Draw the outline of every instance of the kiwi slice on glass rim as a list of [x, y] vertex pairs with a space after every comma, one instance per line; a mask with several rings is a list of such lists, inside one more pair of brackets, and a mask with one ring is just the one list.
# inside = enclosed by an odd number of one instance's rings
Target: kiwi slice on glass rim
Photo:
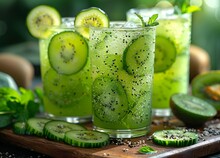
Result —
[[186, 94], [181, 93], [177, 93], [177, 94], [172, 95], [170, 99], [170, 106], [174, 115], [179, 119], [184, 122], [186, 126], [194, 127], [198, 127], [201, 126], [207, 121], [213, 118], [217, 113], [216, 109], [211, 105], [207, 102], [197, 97]]
[[91, 8], [84, 9], [77, 14], [74, 21], [74, 26], [76, 27], [77, 31], [79, 31], [85, 38], [89, 39], [89, 28], [90, 26], [97, 27], [109, 27], [109, 19], [107, 15], [104, 11], [99, 8], [95, 7], [89, 7]]
[[27, 27], [31, 35], [34, 37], [41, 39], [47, 38], [51, 33], [51, 31], [47, 28], [50, 28], [52, 26], [59, 26], [61, 23], [61, 17], [59, 12], [54, 8], [50, 6], [44, 5], [39, 5], [31, 10], [28, 15], [26, 21]]

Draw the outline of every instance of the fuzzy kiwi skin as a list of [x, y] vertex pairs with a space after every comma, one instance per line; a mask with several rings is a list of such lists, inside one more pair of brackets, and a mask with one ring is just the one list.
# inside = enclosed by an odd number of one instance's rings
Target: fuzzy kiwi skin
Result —
[[199, 115], [190, 112], [190, 110], [186, 110], [176, 105], [176, 104], [173, 100], [172, 98], [175, 94], [170, 98], [170, 107], [174, 115], [180, 120], [188, 127], [202, 127], [205, 123], [206, 122], [209, 120], [211, 120], [214, 116], [213, 117], [209, 116], [204, 116], [204, 115], [202, 116], [198, 114]]

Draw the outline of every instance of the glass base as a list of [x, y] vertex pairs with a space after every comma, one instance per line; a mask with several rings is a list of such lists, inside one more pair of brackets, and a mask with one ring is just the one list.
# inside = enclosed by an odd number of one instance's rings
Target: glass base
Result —
[[111, 138], [132, 138], [137, 137], [144, 136], [150, 131], [150, 127], [146, 127], [137, 129], [133, 129], [119, 130], [106, 129], [95, 126], [93, 126], [93, 129], [97, 131], [108, 133]]
[[72, 123], [84, 123], [91, 122], [92, 120], [92, 116], [86, 116], [80, 117], [82, 116], [78, 117], [80, 116], [75, 117], [69, 116], [56, 116], [52, 114], [46, 113], [43, 114], [44, 117], [53, 119], [66, 121]]
[[168, 117], [172, 116], [172, 114], [171, 109], [152, 109], [152, 113], [153, 117]]

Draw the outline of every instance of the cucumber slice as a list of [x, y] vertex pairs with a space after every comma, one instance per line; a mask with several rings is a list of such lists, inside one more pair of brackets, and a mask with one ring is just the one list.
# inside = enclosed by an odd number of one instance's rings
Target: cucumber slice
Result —
[[85, 65], [87, 61], [88, 55], [88, 45], [86, 40], [78, 33], [74, 31], [64, 31], [56, 34], [52, 37], [49, 43], [48, 50], [48, 55], [49, 61], [54, 70], [58, 73], [68, 75], [76, 73], [82, 69]]
[[59, 26], [61, 23], [61, 17], [59, 12], [54, 8], [50, 6], [45, 5], [41, 5], [32, 9], [29, 13], [26, 20], [28, 30], [33, 37], [40, 38], [46, 38], [51, 34], [51, 30], [50, 32], [49, 29], [51, 26]]
[[85, 128], [79, 125], [71, 123], [65, 121], [57, 120], [54, 120], [47, 122], [44, 127], [44, 134], [46, 138], [57, 141], [63, 141], [64, 139], [65, 132], [72, 130], [86, 130]]
[[101, 120], [108, 122], [115, 122], [119, 121], [124, 117], [127, 112], [128, 109], [128, 105], [127, 96], [120, 82], [111, 78], [107, 77], [98, 77], [93, 83], [93, 107], [95, 115]]
[[13, 125], [13, 129], [12, 129], [15, 134], [24, 135], [26, 134], [26, 123], [24, 122], [15, 122]]
[[84, 96], [88, 94], [85, 91], [85, 85], [81, 82], [83, 75], [84, 74], [78, 73], [70, 76], [59, 74], [54, 70], [53, 69], [49, 69], [45, 74], [43, 78], [44, 82], [44, 93], [47, 98], [52, 102], [60, 106], [72, 106]]
[[105, 146], [109, 144], [109, 136], [108, 134], [96, 131], [70, 131], [65, 133], [64, 142], [73, 146], [89, 148], [95, 148]]
[[198, 142], [198, 134], [193, 132], [190, 132], [186, 130], [163, 130], [161, 131], [157, 131], [153, 133], [152, 138], [153, 142], [160, 145], [164, 146], [181, 147], [192, 145]]
[[175, 46], [173, 42], [169, 39], [163, 36], [156, 36], [155, 56], [154, 68], [154, 72], [156, 73], [163, 72], [170, 68], [175, 61], [176, 59], [176, 54], [177, 54]]
[[179, 93], [180, 94], [175, 94], [172, 96], [171, 97], [170, 102], [170, 106], [174, 115], [182, 121], [188, 126], [192, 126], [193, 127], [197, 126], [201, 126], [207, 121], [214, 117], [217, 113], [216, 109], [211, 105], [207, 102], [199, 98], [185, 94]]
[[42, 137], [43, 135], [44, 137], [44, 133], [43, 130], [44, 126], [46, 123], [47, 122], [51, 120], [44, 118], [29, 118], [27, 122], [27, 126], [26, 133], [30, 135], [34, 135]]
[[154, 59], [152, 58], [150, 53], [153, 53], [149, 50], [151, 49], [151, 45], [148, 44], [148, 36], [141, 36], [135, 40], [131, 42], [125, 50], [123, 54], [123, 66], [126, 71], [130, 74], [139, 76], [143, 76], [147, 73], [147, 69], [152, 69], [153, 72], [153, 68], [148, 68], [153, 65], [153, 62], [152, 65], [149, 64], [150, 59]]
[[89, 39], [89, 28], [90, 26], [97, 27], [109, 27], [109, 19], [107, 15], [104, 11], [99, 8], [94, 7], [90, 7], [92, 8], [85, 9], [78, 13], [75, 18], [74, 24], [76, 28], [85, 38]]

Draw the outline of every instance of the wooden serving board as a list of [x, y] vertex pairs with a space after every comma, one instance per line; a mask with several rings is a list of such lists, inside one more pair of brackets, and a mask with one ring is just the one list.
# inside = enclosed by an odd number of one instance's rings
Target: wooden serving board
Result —
[[[220, 151], [220, 135], [208, 137], [205, 141], [201, 141], [196, 144], [191, 146], [178, 148], [170, 147], [165, 147], [154, 144], [151, 140], [146, 140], [147, 137], [143, 137], [139, 138], [129, 139], [129, 141], [136, 142], [145, 140], [147, 145], [158, 151], [154, 154], [142, 154], [138, 153], [138, 149], [142, 146], [141, 145], [137, 145], [131, 148], [127, 144], [121, 145], [112, 144], [105, 147], [99, 148], [83, 148], [73, 147], [60, 142], [56, 142], [52, 141], [42, 138], [34, 136], [28, 136], [18, 135], [14, 134], [10, 128], [8, 129], [0, 129], [0, 141], [8, 142], [14, 145], [19, 146], [31, 150], [53, 157], [66, 158], [74, 158], [72, 157], [82, 158], [80, 157], [91, 158], [110, 157], [117, 158], [135, 158], [158, 157], [188, 157], [192, 158], [195, 157], [199, 157], [209, 155]], [[152, 125], [152, 129], [149, 135], [153, 132], [157, 130], [171, 128], [164, 124], [158, 123]], [[181, 122], [173, 118], [171, 125], [176, 124], [181, 125]], [[86, 127], [91, 128], [91, 123]], [[219, 128], [220, 126], [220, 122], [217, 121]]]

